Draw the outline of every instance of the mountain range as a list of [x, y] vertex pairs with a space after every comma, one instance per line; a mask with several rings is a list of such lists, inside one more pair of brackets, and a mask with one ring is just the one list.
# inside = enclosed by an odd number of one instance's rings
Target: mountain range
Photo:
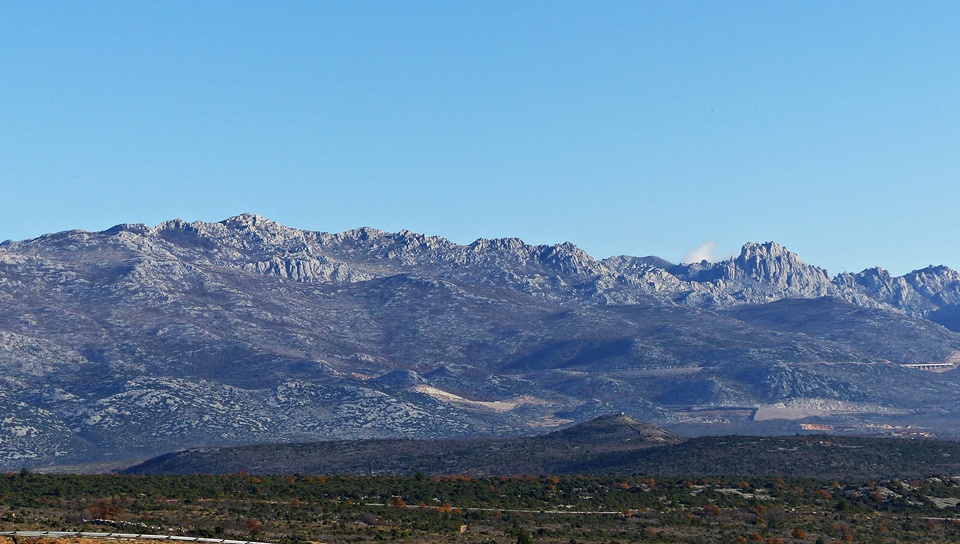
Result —
[[102, 232], [69, 231], [0, 244], [0, 466], [8, 468], [143, 457], [187, 447], [362, 438], [436, 438], [534, 435], [618, 411], [686, 433], [763, 433], [825, 428], [866, 432], [960, 434], [960, 332], [960, 275], [947, 267], [930, 267], [895, 278], [880, 268], [832, 277], [774, 242], [745, 244], [738, 256], [718, 263], [674, 264], [653, 256], [595, 259], [570, 243], [536, 246], [511, 238], [460, 244], [407, 231], [392, 233], [366, 228], [333, 234], [292, 229], [250, 213], [215, 223], [168, 221], [155, 227], [122, 224]]

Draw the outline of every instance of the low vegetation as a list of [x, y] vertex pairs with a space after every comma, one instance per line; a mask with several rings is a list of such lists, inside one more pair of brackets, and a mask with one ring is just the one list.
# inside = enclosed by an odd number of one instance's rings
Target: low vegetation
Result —
[[765, 477], [717, 477], [626, 475], [504, 476], [479, 478], [468, 475], [433, 476], [421, 473], [402, 477], [361, 477], [312, 475], [258, 476], [250, 474], [171, 476], [91, 475], [46, 475], [23, 471], [0, 476], [0, 531], [25, 530], [80, 531], [169, 534], [289, 543], [306, 542], [457, 542], [481, 544], [535, 542], [565, 544], [649, 542], [764, 542], [768, 544], [799, 542], [955, 542], [960, 540], [960, 482], [941, 477], [871, 481]]

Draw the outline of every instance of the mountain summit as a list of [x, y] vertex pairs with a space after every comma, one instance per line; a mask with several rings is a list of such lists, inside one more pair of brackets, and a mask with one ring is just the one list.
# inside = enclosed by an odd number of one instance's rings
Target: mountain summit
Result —
[[[178, 448], [267, 442], [371, 438], [429, 438], [535, 434], [621, 410], [653, 423], [748, 430], [806, 418], [868, 425], [926, 424], [950, 433], [960, 411], [957, 381], [951, 365], [960, 340], [960, 276], [946, 267], [932, 267], [894, 278], [879, 268], [832, 278], [776, 243], [747, 244], [738, 256], [722, 262], [676, 265], [656, 257], [616, 257], [598, 261], [573, 244], [529, 245], [514, 237], [463, 244], [407, 231], [390, 233], [366, 227], [335, 234], [293, 229], [250, 213], [214, 223], [169, 221], [153, 226], [122, 224], [102, 232], [67, 231], [0, 245], [0, 386], [0, 465], [7, 468], [66, 461], [152, 455]], [[937, 375], [907, 364], [948, 371]]]

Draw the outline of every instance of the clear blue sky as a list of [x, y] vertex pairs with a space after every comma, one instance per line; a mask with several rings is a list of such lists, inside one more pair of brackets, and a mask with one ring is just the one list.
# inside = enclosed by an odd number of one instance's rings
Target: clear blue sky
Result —
[[0, 2], [0, 240], [28, 238], [65, 229], [101, 230], [122, 222], [154, 224], [173, 218], [214, 221], [248, 210], [294, 227], [333, 232], [366, 225], [392, 231], [404, 228], [467, 243], [479, 237], [517, 236], [531, 243], [574, 242], [596, 257], [653, 254], [677, 262], [690, 250], [713, 239], [721, 258], [748, 241], [777, 241], [833, 274], [879, 265], [899, 274], [934, 263], [960, 267], [960, 2], [418, 2], [112, 2]]

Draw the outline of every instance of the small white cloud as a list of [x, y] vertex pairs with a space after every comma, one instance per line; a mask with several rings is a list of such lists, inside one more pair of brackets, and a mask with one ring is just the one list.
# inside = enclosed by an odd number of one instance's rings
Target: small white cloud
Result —
[[718, 256], [719, 246], [716, 241], [711, 240], [698, 247], [687, 252], [682, 259], [681, 263], [685, 264], [698, 263], [704, 260], [711, 262], [716, 262], [721, 259]]

